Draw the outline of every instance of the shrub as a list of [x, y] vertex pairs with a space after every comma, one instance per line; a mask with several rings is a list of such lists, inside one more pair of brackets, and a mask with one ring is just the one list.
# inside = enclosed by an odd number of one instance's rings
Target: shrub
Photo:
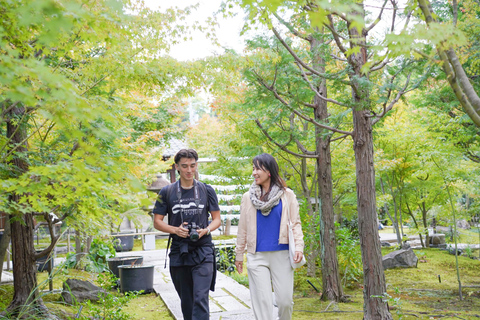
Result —
[[359, 240], [355, 239], [349, 229], [345, 227], [341, 228], [337, 225], [336, 231], [338, 263], [339, 263], [339, 270], [342, 276], [342, 282], [344, 286], [350, 286], [360, 281], [363, 273], [361, 255], [359, 244]]

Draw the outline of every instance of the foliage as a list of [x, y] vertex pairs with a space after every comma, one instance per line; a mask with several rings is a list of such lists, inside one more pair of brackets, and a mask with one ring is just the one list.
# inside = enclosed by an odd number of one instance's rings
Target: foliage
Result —
[[220, 248], [215, 248], [215, 254], [217, 266], [217, 270], [223, 273], [227, 273], [230, 274], [235, 271], [235, 246], [224, 246]]
[[351, 231], [346, 227], [341, 228], [337, 223], [336, 228], [337, 247], [339, 268], [342, 276], [342, 282], [343, 286], [352, 286], [361, 281], [363, 272], [362, 267], [361, 254], [359, 246], [359, 241], [353, 237]]
[[99, 273], [104, 272], [109, 270], [107, 259], [113, 257], [115, 257], [116, 253], [114, 246], [112, 241], [106, 240], [96, 237], [92, 242], [89, 252], [87, 256], [91, 263], [90, 265], [87, 265], [86, 271], [89, 271]]
[[89, 300], [81, 304], [88, 310], [84, 311], [95, 317], [99, 317], [106, 320], [129, 320], [133, 316], [123, 311], [123, 307], [129, 302], [133, 299], [137, 298], [139, 293], [135, 292], [128, 292], [123, 296], [107, 292], [103, 292], [99, 293], [100, 297], [99, 301], [96, 303], [92, 302]]
[[[64, 1], [60, 4], [50, 0], [33, 1], [2, 1], [0, 37], [1, 41], [0, 94], [0, 144], [1, 210], [5, 212], [50, 212], [53, 208], [71, 218], [70, 224], [91, 234], [113, 221], [114, 225], [121, 213], [132, 214], [150, 202], [141, 191], [152, 176], [163, 168], [158, 161], [160, 150], [151, 148], [161, 141], [181, 132], [175, 129], [183, 107], [181, 96], [192, 92], [196, 76], [188, 63], [181, 64], [165, 55], [171, 43], [177, 42], [190, 31], [183, 20], [195, 8], [189, 7], [183, 10], [169, 9], [163, 12], [148, 9], [142, 1], [110, 0], [91, 2], [80, 0]], [[28, 151], [19, 154], [6, 135], [6, 124], [12, 121], [27, 131]], [[26, 159], [30, 171], [20, 174], [7, 164], [15, 158]], [[19, 203], [8, 202], [6, 198], [15, 193], [24, 195]], [[16, 116], [8, 114], [13, 107], [20, 107], [23, 113]], [[208, 28], [194, 23], [193, 28], [204, 30]], [[183, 85], [177, 85], [180, 78]]]
[[[116, 255], [116, 252], [112, 241], [107, 240], [97, 237], [93, 239], [90, 248], [90, 250], [87, 255], [83, 256], [81, 263], [83, 269], [90, 272], [99, 273], [109, 270], [107, 259]], [[63, 265], [66, 269], [79, 267], [77, 266], [76, 253], [70, 252], [66, 255], [66, 259]]]
[[307, 203], [306, 199], [299, 199], [299, 210], [303, 231], [305, 248], [304, 246], [304, 252], [306, 255], [306, 259], [309, 259], [308, 254], [313, 251], [319, 246], [320, 240], [320, 236], [319, 232], [320, 226], [319, 221], [319, 216], [315, 214], [311, 215], [308, 214]]

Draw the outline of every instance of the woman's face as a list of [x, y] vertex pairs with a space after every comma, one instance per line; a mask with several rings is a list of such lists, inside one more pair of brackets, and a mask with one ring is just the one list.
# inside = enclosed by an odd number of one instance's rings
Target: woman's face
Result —
[[253, 166], [253, 170], [252, 175], [254, 178], [255, 184], [263, 186], [268, 185], [269, 187], [270, 183], [270, 172], [257, 167]]

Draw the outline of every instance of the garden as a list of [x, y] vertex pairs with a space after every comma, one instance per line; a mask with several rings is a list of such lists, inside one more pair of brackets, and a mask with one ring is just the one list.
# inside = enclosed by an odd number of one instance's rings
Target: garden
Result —
[[[166, 246], [152, 226], [152, 206], [157, 196], [150, 187], [156, 178], [175, 180], [172, 157], [177, 144], [198, 150], [200, 179], [216, 187], [225, 228], [236, 225], [242, 195], [252, 182], [252, 157], [265, 152], [272, 154], [279, 164], [281, 177], [299, 199], [307, 264], [295, 273], [295, 320], [328, 317], [335, 319], [479, 318], [480, 183], [480, 87], [479, 40], [480, 17], [477, 1], [332, 1], [223, 0], [171, 5], [170, 1], [116, 0], [0, 0], [0, 253], [1, 269], [13, 278], [12, 283], [0, 286], [0, 317], [41, 319], [50, 318], [147, 319], [153, 312], [167, 319], [172, 316], [153, 290], [122, 290], [122, 282], [113, 277], [107, 260], [115, 257], [115, 233], [127, 232], [140, 235], [132, 243], [131, 253], [145, 250], [147, 235], [157, 250]], [[98, 299], [65, 304], [72, 278], [94, 284]], [[232, 265], [232, 248], [217, 251], [218, 269], [248, 287], [246, 274], [238, 275]], [[393, 255], [404, 251], [413, 259], [407, 268], [384, 268], [384, 257]], [[240, 49], [231, 47], [222, 35], [240, 41]], [[240, 19], [239, 30], [228, 29]]]

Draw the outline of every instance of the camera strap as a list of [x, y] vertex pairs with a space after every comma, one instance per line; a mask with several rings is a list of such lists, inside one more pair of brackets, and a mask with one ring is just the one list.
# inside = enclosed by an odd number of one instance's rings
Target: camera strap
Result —
[[[176, 183], [176, 193], [178, 201], [179, 201], [181, 218], [182, 223], [182, 225], [184, 221], [183, 216], [183, 207], [181, 203], [182, 197], [182, 193], [180, 180], [179, 179]], [[198, 188], [198, 184], [196, 180], [194, 178], [193, 182], [194, 194], [194, 198], [197, 209], [199, 208], [200, 201], [200, 197]]]
[[[177, 180], [174, 184], [169, 186], [167, 192], [167, 197], [170, 198], [171, 193], [172, 189], [176, 188], [176, 194], [180, 208], [180, 213], [182, 225], [184, 221], [183, 216], [183, 208], [181, 203], [182, 197], [182, 192], [180, 182], [180, 180]], [[194, 191], [194, 198], [197, 209], [199, 208], [200, 202], [200, 196], [198, 188], [198, 184], [196, 180], [195, 179], [193, 180], [194, 186], [193, 185]], [[172, 239], [172, 235], [170, 234], [168, 239], [166, 253], [165, 264], [164, 268], [166, 268], [167, 258], [171, 240]], [[207, 194], [205, 186], [203, 185], [203, 189], [205, 193], [206, 194]]]

